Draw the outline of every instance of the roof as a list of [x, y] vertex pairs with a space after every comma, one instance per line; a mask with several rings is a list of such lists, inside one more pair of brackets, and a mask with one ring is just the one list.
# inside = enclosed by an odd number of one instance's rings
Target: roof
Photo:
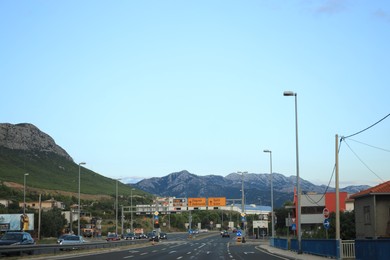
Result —
[[386, 195], [390, 195], [390, 181], [388, 181], [383, 183], [365, 190], [361, 191], [350, 196], [350, 198], [354, 199], [354, 198], [366, 196], [379, 194]]

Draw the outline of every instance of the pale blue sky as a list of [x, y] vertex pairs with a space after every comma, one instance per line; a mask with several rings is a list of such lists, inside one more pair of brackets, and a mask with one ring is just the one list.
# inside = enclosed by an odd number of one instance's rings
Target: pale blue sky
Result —
[[[0, 1], [0, 8], [0, 111], [0, 123], [32, 123], [49, 135], [78, 162], [85, 161], [88, 168], [110, 178], [138, 179], [162, 176], [185, 169], [197, 175], [225, 175], [238, 171], [269, 173], [269, 156], [262, 151], [267, 148], [273, 151], [273, 170], [286, 176], [295, 175], [295, 130], [294, 97], [283, 97], [283, 90], [298, 92], [298, 110], [300, 177], [317, 184], [328, 184], [335, 160], [335, 134], [347, 136], [367, 127], [390, 113], [390, 1], [341, 0], [251, 1], [160, 1]], [[384, 180], [390, 180], [390, 117], [381, 123], [352, 139], [385, 149], [380, 150], [349, 140], [348, 144], [370, 170], [362, 164], [345, 144], [340, 149], [340, 186], [380, 183], [377, 175]]]

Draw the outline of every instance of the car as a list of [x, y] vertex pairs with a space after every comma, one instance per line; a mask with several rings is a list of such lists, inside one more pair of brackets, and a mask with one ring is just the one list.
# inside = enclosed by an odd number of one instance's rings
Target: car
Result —
[[157, 242], [159, 241], [159, 237], [158, 237], [156, 232], [149, 232], [147, 235], [147, 239], [148, 237], [149, 241], [157, 241]]
[[[57, 243], [57, 244], [62, 245], [74, 245], [86, 243], [86, 240], [81, 236], [73, 235], [69, 234], [67, 235], [63, 235], [58, 238]], [[67, 246], [67, 249], [76, 249], [74, 248], [68, 248]], [[60, 248], [60, 250], [63, 250], [63, 248]]]
[[[13, 232], [6, 232], [0, 239], [0, 246], [8, 246], [15, 245], [19, 246], [21, 245], [26, 246], [30, 246], [35, 244], [35, 241], [28, 232], [22, 232], [17, 231]], [[23, 250], [19, 251], [21, 252], [3, 252], [4, 254], [9, 255], [13, 254], [14, 253], [21, 254]], [[33, 250], [29, 251], [25, 251], [29, 254], [33, 254]]]
[[118, 234], [114, 233], [111, 233], [107, 235], [106, 240], [107, 241], [118, 241], [120, 240], [120, 236], [119, 238]]
[[230, 235], [228, 231], [224, 231], [221, 233], [221, 237], [230, 237]]
[[160, 232], [159, 237], [161, 239], [167, 239], [167, 234], [163, 232]]
[[136, 233], [135, 235], [136, 239], [143, 239], [148, 238], [146, 237], [148, 236], [143, 233]]
[[126, 234], [125, 233], [124, 238], [126, 240], [135, 240], [137, 238], [135, 234], [131, 232]]

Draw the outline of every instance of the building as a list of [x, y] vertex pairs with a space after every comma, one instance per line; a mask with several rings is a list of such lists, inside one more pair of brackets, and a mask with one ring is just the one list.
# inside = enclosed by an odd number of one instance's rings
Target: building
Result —
[[390, 238], [390, 181], [386, 182], [371, 188], [362, 191], [351, 196], [354, 200], [355, 217], [356, 239], [368, 238], [372, 239], [383, 238]]
[[[41, 204], [41, 209], [44, 210], [49, 210], [55, 208], [57, 208], [63, 210], [65, 209], [65, 204], [62, 202], [57, 201], [53, 199], [49, 199], [51, 200], [42, 201], [40, 202]], [[26, 208], [34, 209], [38, 210], [39, 209], [39, 201], [35, 201], [33, 202], [26, 202]], [[23, 202], [19, 202], [19, 207], [23, 207]]]
[[[309, 193], [301, 194], [301, 227], [303, 231], [309, 233], [313, 232], [320, 227], [322, 227], [325, 219], [324, 214], [325, 207], [329, 213], [336, 212], [336, 192], [328, 192], [324, 194]], [[346, 211], [346, 202], [348, 198], [348, 192], [339, 192], [339, 207], [341, 212]], [[294, 193], [294, 206], [290, 206], [286, 207], [293, 210], [292, 216], [294, 216], [291, 223], [295, 223], [295, 227], [297, 224], [296, 214], [297, 210], [297, 195], [295, 190]]]

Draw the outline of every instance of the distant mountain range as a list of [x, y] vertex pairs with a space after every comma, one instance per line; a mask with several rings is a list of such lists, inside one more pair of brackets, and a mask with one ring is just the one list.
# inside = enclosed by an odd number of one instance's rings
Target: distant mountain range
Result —
[[[242, 175], [237, 173], [232, 173], [224, 177], [215, 175], [199, 176], [184, 170], [179, 172], [175, 172], [163, 177], [145, 179], [133, 185], [144, 191], [160, 196], [170, 196], [179, 198], [192, 197], [225, 197], [228, 199], [237, 199], [237, 203], [241, 203], [241, 201]], [[271, 205], [270, 174], [263, 174], [249, 173], [244, 175], [244, 189], [246, 200], [246, 204], [267, 205]], [[280, 207], [287, 201], [293, 201], [293, 194], [296, 181], [296, 176], [287, 177], [282, 174], [274, 173], [273, 178], [274, 202], [274, 207]], [[305, 180], [301, 179], [301, 189], [303, 193], [310, 192], [325, 193], [327, 186], [323, 185], [319, 186]], [[339, 190], [353, 194], [370, 187], [364, 184], [360, 186], [349, 186]], [[334, 188], [329, 188], [328, 191], [334, 191]]]

